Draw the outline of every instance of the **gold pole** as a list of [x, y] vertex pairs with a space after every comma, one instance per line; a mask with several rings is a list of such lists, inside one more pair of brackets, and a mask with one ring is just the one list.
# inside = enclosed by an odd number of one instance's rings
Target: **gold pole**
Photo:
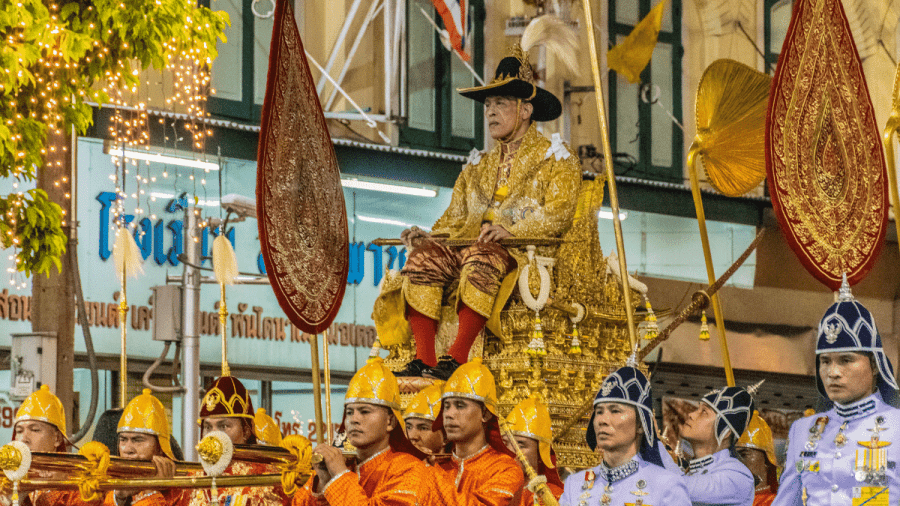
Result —
[[585, 26], [587, 30], [592, 69], [600, 131], [600, 135], [610, 196], [619, 265], [622, 281], [624, 302], [630, 342], [632, 350], [636, 347], [638, 342], [635, 328], [630, 286], [628, 280], [628, 274], [621, 223], [619, 216], [619, 208], [612, 157], [604, 100], [596, 42], [594, 34], [590, 0], [583, 0], [585, 19]]
[[898, 196], [898, 186], [895, 156], [893, 142], [893, 136], [897, 129], [900, 125], [900, 121], [896, 121], [892, 112], [892, 116], [889, 120], [883, 135], [883, 140], [887, 161], [887, 173], [889, 184], [889, 193], [894, 216], [895, 225], [897, 232], [899, 238], [900, 236], [900, 196]]
[[324, 364], [325, 400], [325, 417], [327, 421], [327, 428], [328, 442], [331, 443], [334, 439], [334, 427], [331, 410], [331, 394], [330, 371], [329, 352], [328, 331], [327, 329], [323, 331], [323, 339], [324, 345], [323, 352]]
[[325, 437], [322, 432], [324, 428], [321, 401], [320, 372], [318, 354], [318, 334], [312, 334], [310, 339], [311, 363], [311, 370], [313, 390], [313, 398], [316, 428], [316, 440], [318, 444], [323, 444]]
[[220, 298], [219, 319], [221, 332], [222, 350], [221, 376], [230, 376], [230, 369], [227, 357], [227, 322], [228, 312], [226, 304], [225, 291], [225, 284], [220, 282], [221, 294]]
[[127, 341], [126, 337], [127, 333], [126, 327], [127, 321], [127, 315], [129, 308], [126, 296], [126, 287], [127, 285], [125, 268], [123, 268], [121, 287], [121, 297], [119, 305], [119, 317], [121, 329], [121, 343], [120, 366], [120, 407], [124, 409], [127, 403], [127, 354], [126, 347]]
[[[716, 280], [706, 226], [705, 217], [696, 165], [696, 158], [701, 150], [695, 143], [690, 149], [687, 158], [692, 194], [695, 207], [708, 278], [710, 285], [714, 284]], [[735, 381], [729, 354], [725, 329], [725, 322], [720, 300], [718, 294], [712, 294], [711, 300], [716, 320], [715, 326], [718, 332], [723, 362], [728, 386], [735, 386]]]

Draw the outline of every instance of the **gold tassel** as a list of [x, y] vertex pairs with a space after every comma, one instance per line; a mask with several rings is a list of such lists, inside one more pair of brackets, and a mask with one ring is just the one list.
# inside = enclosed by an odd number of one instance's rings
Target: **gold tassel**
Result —
[[227, 335], [226, 331], [228, 312], [226, 302], [225, 285], [233, 285], [238, 272], [235, 252], [223, 229], [213, 242], [213, 268], [215, 276], [220, 285], [219, 319], [221, 332], [222, 348], [222, 355], [221, 376], [230, 376], [230, 369], [227, 357]]
[[701, 322], [699, 338], [701, 340], [706, 341], [710, 339], [710, 335], [709, 328], [707, 321], [707, 316], [705, 310], [703, 310], [701, 318]]
[[581, 345], [580, 340], [580, 334], [578, 329], [577, 324], [573, 324], [573, 328], [571, 336], [571, 344], [569, 349], [568, 354], [573, 355], [581, 355], [582, 353]]
[[535, 312], [534, 330], [532, 334], [532, 338], [526, 349], [526, 353], [533, 356], [546, 356], [547, 352], [544, 344], [542, 326], [540, 316], [538, 312]]
[[659, 328], [656, 317], [651, 304], [645, 296], [645, 302], [648, 314], [646, 320], [645, 332], [643, 334], [643, 338], [646, 340], [651, 340], [657, 337], [659, 333]]

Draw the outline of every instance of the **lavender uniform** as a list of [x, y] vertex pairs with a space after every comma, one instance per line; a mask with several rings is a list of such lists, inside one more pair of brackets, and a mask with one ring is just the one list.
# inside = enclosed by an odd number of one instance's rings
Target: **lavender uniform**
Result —
[[711, 455], [690, 461], [688, 470], [685, 474], [685, 480], [691, 502], [695, 506], [727, 505], [732, 506], [753, 506], [755, 491], [754, 477], [748, 468], [738, 460], [732, 456], [729, 449], [724, 449]]
[[597, 467], [570, 475], [565, 482], [564, 492], [559, 501], [560, 506], [622, 506], [626, 505], [661, 506], [687, 506], [691, 504], [683, 477], [662, 467], [643, 460], [639, 453], [629, 462], [616, 468], [609, 469], [602, 463]]
[[900, 411], [884, 403], [880, 394], [876, 392], [852, 405], [844, 406], [837, 404], [830, 410], [797, 420], [791, 427], [785, 464], [774, 506], [867, 505], [897, 504], [900, 499], [900, 473], [897, 468], [897, 462], [900, 458]]

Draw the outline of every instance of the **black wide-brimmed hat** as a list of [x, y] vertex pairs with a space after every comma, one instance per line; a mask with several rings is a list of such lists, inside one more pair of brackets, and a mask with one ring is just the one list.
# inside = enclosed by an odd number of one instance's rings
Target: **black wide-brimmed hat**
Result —
[[518, 98], [530, 102], [533, 106], [532, 120], [537, 121], [550, 121], [560, 117], [562, 110], [561, 103], [553, 94], [535, 84], [534, 71], [528, 60], [528, 54], [517, 45], [513, 50], [513, 55], [503, 58], [498, 65], [494, 78], [488, 85], [461, 89], [457, 91], [463, 96], [483, 103], [488, 96], [508, 96]]

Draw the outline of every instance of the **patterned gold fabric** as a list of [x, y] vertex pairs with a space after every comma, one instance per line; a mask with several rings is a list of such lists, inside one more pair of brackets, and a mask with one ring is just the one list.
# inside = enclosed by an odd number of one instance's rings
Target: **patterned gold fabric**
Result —
[[403, 419], [414, 418], [418, 418], [433, 421], [435, 420], [440, 409], [440, 405], [443, 385], [443, 381], [435, 381], [434, 383], [419, 391], [408, 404], [403, 414]]
[[282, 435], [280, 430], [276, 421], [269, 416], [264, 408], [259, 408], [256, 412], [254, 419], [255, 434], [261, 443], [270, 446], [280, 446], [282, 439]]
[[760, 416], [758, 411], [755, 411], [750, 421], [746, 430], [735, 446], [741, 447], [754, 448], [765, 452], [770, 464], [777, 466], [773, 435], [771, 430], [766, 421]]
[[[223, 506], [281, 506], [289, 504], [292, 500], [284, 495], [281, 486], [256, 487], [246, 486], [244, 487], [221, 487], [217, 489], [218, 505]], [[223, 476], [238, 476], [280, 473], [280, 469], [275, 464], [264, 464], [235, 461], [223, 472]], [[169, 502], [172, 506], [211, 506], [211, 489], [196, 489], [187, 491], [176, 499]]]
[[149, 434], [156, 436], [163, 453], [171, 459], [175, 459], [170, 445], [171, 429], [164, 407], [160, 401], [152, 395], [150, 389], [143, 389], [142, 394], [131, 400], [125, 408], [118, 424], [117, 432], [135, 432]]
[[356, 506], [379, 505], [406, 506], [424, 506], [434, 504], [432, 497], [433, 489], [430, 473], [422, 461], [408, 454], [388, 449], [359, 465], [358, 473], [348, 472], [332, 480], [327, 486], [321, 496], [313, 493], [318, 484], [317, 476], [313, 475], [302, 490], [298, 491], [293, 498], [293, 506]]
[[[572, 152], [568, 158], [560, 159], [549, 151], [553, 144], [532, 125], [527, 131], [515, 153], [506, 179], [508, 190], [499, 205], [493, 206], [503, 161], [502, 145], [498, 144], [478, 161], [465, 166], [455, 184], [450, 205], [433, 227], [433, 234], [447, 234], [452, 238], [477, 238], [486, 212], [490, 209], [494, 224], [502, 226], [514, 236], [542, 238], [559, 237], [571, 226], [581, 185], [580, 162]], [[415, 283], [404, 275], [401, 296], [397, 297], [398, 283], [385, 284], [372, 313], [382, 344], [403, 342], [409, 335], [408, 328], [397, 324], [397, 315], [405, 315], [407, 303], [429, 318], [440, 319], [442, 303], [460, 299], [479, 313], [488, 317], [487, 328], [496, 335], [500, 335], [499, 313], [512, 293], [521, 266], [527, 257], [523, 248], [510, 248], [508, 252], [514, 260], [506, 271], [497, 260], [482, 261], [477, 258], [470, 258], [471, 267], [460, 266], [458, 288], [445, 281], [438, 282], [419, 276]], [[418, 254], [413, 250], [407, 263], [407, 271], [413, 268], [420, 271], [425, 268], [427, 261], [413, 258]], [[440, 273], [447, 271], [452, 263], [450, 258], [442, 256], [431, 265]], [[558, 247], [539, 247], [536, 254], [554, 257]], [[423, 247], [436, 252], [440, 251], [427, 243]], [[484, 266], [486, 274], [473, 274]], [[498, 271], [501, 282], [495, 290]], [[438, 274], [439, 279], [444, 280], [446, 276]]]
[[42, 385], [39, 390], [32, 393], [22, 404], [16, 414], [14, 425], [21, 421], [30, 420], [34, 420], [48, 423], [55, 426], [64, 435], [66, 435], [66, 426], [64, 410], [60, 400], [55, 395], [51, 393], [47, 385]]
[[539, 451], [541, 459], [546, 466], [551, 469], [555, 467], [551, 457], [551, 446], [552, 440], [551, 419], [548, 407], [536, 397], [532, 395], [517, 404], [505, 419], [512, 434], [523, 436], [537, 441], [539, 445]]
[[505, 248], [496, 243], [476, 243], [459, 251], [455, 251], [435, 241], [427, 241], [422, 245], [413, 250], [402, 272], [408, 281], [403, 288], [410, 306], [433, 319], [438, 320], [441, 305], [455, 306], [457, 300], [470, 307], [483, 316], [489, 317], [504, 277], [516, 266], [515, 261]]

